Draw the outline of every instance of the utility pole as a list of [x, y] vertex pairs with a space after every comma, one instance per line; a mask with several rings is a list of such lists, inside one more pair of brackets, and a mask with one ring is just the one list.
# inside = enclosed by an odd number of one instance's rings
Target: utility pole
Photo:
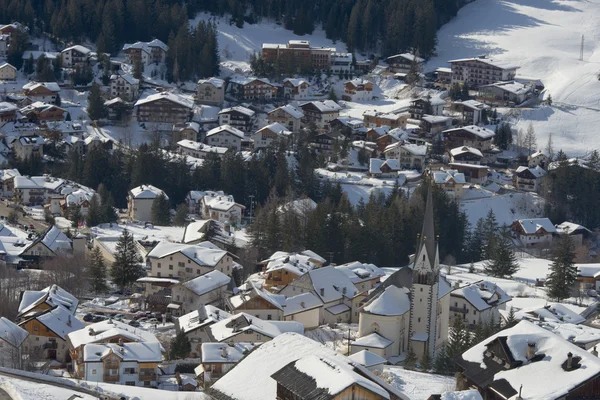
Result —
[[579, 60], [582, 61], [583, 61], [584, 42], [584, 35], [582, 34], [581, 38], [580, 55]]

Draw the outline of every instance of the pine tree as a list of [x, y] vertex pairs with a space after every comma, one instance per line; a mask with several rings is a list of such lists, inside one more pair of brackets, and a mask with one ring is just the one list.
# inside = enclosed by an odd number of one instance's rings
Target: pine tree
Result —
[[550, 266], [550, 272], [547, 282], [546, 280], [547, 293], [549, 297], [558, 301], [571, 297], [572, 291], [577, 278], [577, 268], [574, 264], [575, 253], [573, 239], [568, 235], [564, 235], [558, 239], [554, 250], [555, 254], [554, 259]]
[[169, 226], [171, 218], [170, 212], [171, 210], [170, 206], [169, 201], [163, 193], [160, 193], [154, 200], [151, 207], [151, 221], [154, 225], [161, 226]]
[[102, 222], [101, 208], [98, 194], [94, 194], [92, 197], [85, 220], [88, 227], [92, 227], [96, 226]]
[[429, 351], [424, 351], [424, 352], [419, 364], [420, 369], [424, 371], [428, 371], [432, 369], [432, 362], [431, 357], [429, 353]]
[[507, 317], [505, 328], [509, 328], [515, 325], [516, 325], [517, 321], [515, 315], [514, 307], [511, 306]]
[[417, 359], [417, 357], [412, 346], [409, 345], [409, 347], [408, 352], [404, 361], [404, 368], [409, 369], [414, 369], [416, 365]]
[[176, 210], [176, 213], [173, 220], [173, 225], [176, 226], [185, 226], [187, 222], [188, 210], [188, 208], [186, 204], [182, 203], [180, 204], [179, 204]]
[[112, 266], [110, 272], [113, 283], [122, 288], [128, 287], [143, 275], [143, 270], [141, 265], [142, 259], [137, 252], [133, 235], [125, 228], [116, 246], [115, 261]]
[[459, 315], [454, 317], [453, 323], [450, 330], [448, 341], [448, 353], [451, 358], [463, 353], [470, 345], [470, 335], [466, 328], [464, 321], [461, 315]]
[[484, 221], [483, 226], [483, 248], [482, 255], [484, 259], [488, 259], [492, 258], [492, 254], [495, 248], [496, 236], [497, 238], [499, 227], [495, 215], [492, 209], [490, 209]]
[[133, 77], [139, 80], [141, 80], [143, 76], [143, 67], [141, 61], [142, 60], [136, 59], [133, 66]]
[[107, 276], [106, 267], [104, 260], [99, 247], [94, 247], [91, 253], [88, 269], [89, 273], [89, 277], [91, 288], [94, 293], [104, 293], [108, 290], [108, 286], [106, 280]]
[[501, 278], [511, 277], [515, 273], [518, 271], [519, 267], [516, 256], [512, 250], [512, 241], [509, 235], [508, 230], [505, 226], [500, 234], [496, 235], [493, 244], [493, 250], [491, 253], [491, 259], [487, 261], [484, 269], [486, 274], [494, 277]]
[[83, 221], [83, 217], [81, 213], [81, 207], [78, 205], [72, 205], [70, 206], [69, 206], [67, 211], [68, 211], [69, 218], [71, 221], [73, 229], [78, 227], [80, 222]]
[[104, 101], [101, 96], [100, 87], [95, 83], [93, 83], [90, 90], [88, 98], [88, 105], [86, 110], [91, 120], [95, 121], [107, 117], [107, 110], [104, 105]]
[[593, 150], [589, 158], [588, 163], [587, 163], [589, 168], [596, 171], [600, 171], [600, 154], [597, 150]]
[[530, 122], [527, 129], [525, 137], [525, 145], [528, 151], [528, 155], [530, 155], [535, 151], [537, 144], [536, 134], [534, 129], [532, 123]]
[[545, 151], [550, 161], [552, 161], [554, 158], [554, 151], [552, 137], [552, 133], [550, 133], [548, 137], [548, 139]]
[[486, 338], [484, 335], [484, 326], [483, 322], [480, 317], [473, 331], [473, 342], [475, 343], [479, 343]]
[[191, 350], [191, 344], [184, 331], [180, 331], [172, 340], [170, 344], [170, 359], [184, 359], [190, 354]]
[[448, 350], [446, 345], [443, 345], [441, 349], [438, 352], [435, 359], [433, 367], [436, 374], [447, 375], [452, 375], [455, 369], [455, 365], [449, 355]]
[[332, 87], [329, 92], [328, 97], [329, 100], [338, 101], [337, 95], [336, 95], [334, 90]]

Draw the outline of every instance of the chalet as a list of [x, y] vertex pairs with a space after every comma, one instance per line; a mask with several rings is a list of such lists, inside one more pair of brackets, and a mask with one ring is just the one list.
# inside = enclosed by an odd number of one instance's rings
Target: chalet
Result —
[[182, 155], [201, 159], [205, 159], [207, 157], [212, 154], [222, 157], [226, 152], [230, 150], [228, 147], [222, 147], [212, 146], [191, 140], [184, 139], [177, 142], [178, 152]]
[[5, 102], [0, 102], [0, 122], [2, 125], [7, 122], [15, 122], [17, 118], [17, 113], [18, 107], [11, 103]]
[[471, 164], [479, 165], [483, 157], [481, 151], [475, 148], [467, 146], [463, 146], [461, 147], [454, 148], [449, 151], [450, 157], [452, 163]]
[[388, 71], [395, 73], [409, 73], [413, 64], [417, 66], [417, 73], [422, 71], [425, 60], [413, 54], [409, 53], [403, 53], [388, 57], [386, 61], [388, 65]]
[[481, 184], [485, 184], [488, 179], [489, 167], [481, 165], [473, 164], [453, 163], [449, 163], [450, 168], [458, 172], [463, 174], [466, 181], [470, 183]]
[[105, 101], [103, 105], [107, 108], [108, 114], [108, 120], [123, 120], [127, 115], [131, 115], [132, 105], [128, 102], [124, 100], [119, 97], [115, 97], [115, 98]]
[[82, 242], [79, 238], [70, 239], [59, 229], [55, 226], [50, 226], [42, 235], [27, 246], [19, 256], [32, 264], [39, 265], [45, 260], [60, 254], [71, 253], [75, 251], [80, 255], [85, 254], [85, 248], [81, 246]]
[[207, 132], [206, 137], [206, 141], [210, 146], [219, 147], [223, 147], [239, 151], [241, 150], [242, 141], [244, 138], [244, 132], [230, 125], [225, 124], [218, 127], [214, 128]]
[[540, 167], [546, 169], [548, 165], [551, 160], [550, 159], [544, 152], [540, 151], [537, 151], [528, 156], [528, 166], [531, 168]]
[[297, 132], [301, 129], [302, 120], [304, 117], [304, 113], [299, 109], [289, 104], [284, 106], [277, 108], [267, 114], [267, 120], [271, 122], [277, 122], [287, 127], [288, 130], [292, 132]]
[[79, 45], [76, 45], [63, 49], [60, 54], [62, 62], [63, 67], [68, 68], [73, 68], [78, 65], [81, 65], [87, 63], [91, 54], [91, 50], [83, 46]]
[[[233, 314], [237, 314], [243, 312], [265, 320], [273, 320], [278, 321], [283, 320], [283, 311], [285, 303], [285, 296], [272, 294], [267, 291], [256, 286], [253, 282], [249, 283], [250, 289], [242, 291], [238, 294], [227, 299], [227, 309]], [[317, 325], [318, 323], [318, 311], [317, 313]]]
[[588, 239], [592, 235], [592, 231], [582, 225], [577, 224], [566, 221], [562, 223], [555, 226], [558, 235], [561, 236], [566, 235], [570, 236], [576, 246], [583, 244], [584, 239]]
[[348, 101], [364, 101], [373, 99], [373, 83], [367, 80], [357, 78], [350, 81], [346, 81], [344, 84], [344, 92], [342, 95], [342, 99]]
[[22, 160], [27, 160], [33, 157], [43, 157], [43, 146], [45, 141], [42, 137], [38, 136], [19, 136], [13, 143], [13, 150], [16, 157]]
[[151, 221], [151, 210], [153, 201], [159, 196], [162, 195], [168, 199], [168, 197], [164, 191], [151, 185], [141, 185], [130, 190], [127, 197], [128, 207], [128, 217], [133, 220], [142, 221]]
[[195, 370], [196, 379], [203, 384], [205, 389], [216, 382], [220, 378], [231, 369], [243, 358], [259, 344], [253, 342], [245, 343], [202, 343], [201, 348], [201, 364]]
[[226, 222], [232, 224], [240, 223], [246, 206], [244, 206], [235, 202], [233, 196], [229, 195], [225, 195], [221, 192], [205, 191], [200, 201], [201, 205], [202, 216], [207, 219], [211, 219], [222, 222]]
[[210, 105], [219, 106], [223, 103], [225, 95], [225, 81], [218, 78], [212, 77], [208, 79], [202, 79], [197, 82], [197, 94], [196, 99], [198, 103], [203, 104]]
[[600, 291], [600, 264], [577, 264], [577, 279], [579, 288], [587, 292], [590, 289]]
[[400, 113], [396, 114], [392, 113], [383, 113], [375, 111], [365, 111], [363, 114], [363, 119], [366, 126], [371, 127], [376, 127], [387, 126], [391, 128], [404, 128], [410, 115], [409, 113]]
[[457, 83], [466, 84], [471, 88], [478, 88], [479, 86], [492, 84], [496, 82], [513, 80], [515, 76], [516, 71], [519, 67], [495, 61], [486, 57], [471, 58], [459, 59], [448, 61], [451, 65], [452, 77], [452, 83]]
[[330, 127], [332, 130], [336, 130], [340, 132], [345, 136], [354, 138], [358, 137], [361, 138], [365, 138], [366, 133], [368, 130], [364, 125], [364, 120], [357, 118], [349, 117], [339, 117], [330, 122]]
[[[12, 36], [12, 34], [18, 31], [25, 32], [29, 31], [29, 28], [25, 25], [22, 24], [18, 22], [12, 22], [14, 23], [4, 25], [0, 25], [0, 34], [5, 35], [10, 39]], [[10, 40], [9, 43], [10, 45]]]
[[207, 328], [210, 336], [213, 342], [226, 343], [255, 342], [262, 343], [267, 342], [278, 336], [287, 332], [305, 333], [302, 324], [292, 321], [267, 321], [246, 313], [242, 312], [219, 321], [211, 325]]
[[433, 136], [449, 128], [452, 124], [452, 118], [450, 117], [438, 115], [429, 115], [425, 114], [427, 115], [423, 115], [419, 125], [423, 131], [427, 133], [429, 136]]
[[403, 170], [399, 159], [391, 158], [392, 159], [383, 160], [379, 158], [371, 158], [369, 165], [369, 175], [375, 177], [390, 178], [397, 177], [399, 171]]
[[499, 286], [487, 281], [479, 281], [459, 287], [453, 289], [450, 295], [450, 325], [452, 325], [454, 319], [459, 318], [463, 320], [465, 324], [472, 328], [478, 325], [489, 323], [492, 319], [495, 323], [500, 323], [501, 317], [500, 311], [505, 309], [506, 303], [512, 299]]
[[22, 364], [23, 346], [29, 334], [26, 330], [20, 327], [5, 317], [0, 317], [0, 331], [4, 333], [0, 337], [0, 366], [15, 369], [22, 369], [23, 365]]
[[14, 181], [14, 191], [13, 198], [16, 203], [28, 206], [46, 204], [47, 200], [53, 195], [59, 194], [61, 189], [66, 183], [63, 179], [50, 177], [51, 176], [35, 176], [31, 177], [23, 176], [15, 176]]
[[397, 400], [405, 397], [363, 366], [353, 363], [349, 359], [333, 350], [299, 334], [291, 333], [279, 336], [251, 352], [215, 383], [208, 392], [215, 397], [240, 400], [263, 399], [307, 399], [324, 398], [338, 400], [352, 398], [375, 400], [386, 399]]
[[[231, 276], [234, 266], [234, 256], [226, 251], [219, 248], [209, 242], [205, 242], [195, 245], [184, 244], [161, 241], [146, 255], [150, 266], [148, 273], [148, 278], [152, 277], [157, 278], [166, 278], [170, 280], [162, 282], [173, 285], [194, 278], [212, 271], [217, 270], [226, 275]], [[160, 287], [151, 279], [141, 278], [138, 282], [145, 283], [145, 294], [152, 294], [159, 291]]]
[[0, 80], [6, 81], [7, 80], [12, 81], [16, 80], [17, 74], [17, 70], [15, 67], [8, 63], [4, 63], [0, 65]]
[[234, 107], [228, 108], [222, 110], [218, 113], [219, 125], [228, 125], [239, 130], [243, 132], [251, 132], [253, 128], [256, 119], [255, 112], [245, 107], [241, 106]]
[[[367, 130], [365, 134], [365, 139], [368, 141], [372, 142], [376, 142], [381, 138], [387, 134], [392, 128], [388, 126], [384, 125], [385, 126], [367, 128]], [[380, 153], [381, 152], [383, 151], [385, 147], [384, 147], [380, 149]], [[397, 129], [401, 129], [399, 128], [394, 128]]]
[[168, 45], [157, 39], [155, 39], [149, 42], [138, 42], [131, 44], [124, 44], [123, 50], [127, 64], [133, 64], [140, 62], [144, 67], [153, 63], [157, 64], [165, 61], [168, 49]]
[[52, 103], [56, 102], [58, 94], [60, 91], [59, 85], [55, 82], [29, 82], [22, 87], [23, 94], [33, 101]]
[[452, 79], [452, 72], [451, 68], [443, 67], [439, 67], [435, 69], [436, 82], [443, 84], [450, 84]]
[[425, 98], [416, 98], [418, 99], [411, 100], [409, 110], [410, 118], [417, 119], [421, 119], [424, 115], [428, 115], [439, 116], [443, 115], [443, 108], [446, 102], [438, 97], [434, 98], [429, 97]]
[[110, 90], [111, 98], [119, 97], [126, 101], [132, 101], [136, 99], [139, 94], [139, 80], [135, 78], [130, 74], [115, 74], [110, 76]]
[[180, 123], [184, 123], [190, 120], [193, 107], [192, 101], [180, 95], [168, 92], [164, 92], [151, 95], [137, 101], [134, 106], [137, 110], [137, 118], [138, 122]]
[[462, 369], [457, 378], [457, 389], [476, 388], [485, 399], [506, 399], [516, 397], [520, 393], [531, 398], [548, 400], [593, 398], [597, 394], [600, 383], [600, 358], [551, 332], [528, 321], [522, 321], [515, 326], [501, 331], [471, 348], [453, 360]]
[[258, 130], [253, 136], [253, 141], [255, 150], [268, 147], [274, 143], [280, 138], [284, 138], [290, 136], [292, 132], [288, 130], [282, 125], [276, 122], [277, 123], [272, 123]]
[[[269, 258], [260, 262], [263, 269], [263, 273], [266, 275], [264, 287], [275, 292], [287, 285], [310, 270], [322, 267], [326, 260], [310, 250], [306, 250], [298, 253], [276, 252]], [[291, 207], [285, 207], [280, 211], [285, 212], [293, 212], [299, 215], [307, 209], [312, 209], [312, 205], [306, 206], [303, 204], [297, 212]]]
[[307, 124], [313, 122], [319, 130], [324, 131], [329, 130], [329, 123], [339, 117], [339, 111], [341, 110], [341, 106], [334, 101], [330, 100], [323, 101], [314, 101], [301, 104], [300, 107], [304, 114], [303, 123]]
[[283, 79], [284, 95], [285, 99], [299, 100], [303, 100], [309, 98], [310, 88], [310, 84], [306, 81], [301, 79], [291, 78]]
[[547, 218], [538, 218], [536, 219], [528, 219], [518, 220], [513, 223], [511, 227], [517, 238], [521, 241], [522, 245], [527, 247], [543, 245], [551, 245], [553, 236], [557, 232], [551, 221]]
[[512, 106], [519, 105], [529, 98], [532, 94], [531, 88], [521, 83], [514, 81], [507, 81], [503, 82], [498, 82], [488, 85], [484, 85], [479, 87], [477, 96], [477, 100], [489, 105], [500, 106]]
[[[351, 281], [359, 292], [359, 293], [364, 294], [368, 292], [379, 285], [382, 279], [385, 275], [384, 271], [373, 264], [358, 262], [360, 261], [354, 261], [334, 267], [338, 270], [344, 273]], [[358, 319], [359, 315], [358, 310], [354, 310], [351, 320], [352, 323], [358, 323]]]
[[14, 186], [14, 181], [16, 177], [21, 176], [20, 172], [16, 169], [4, 169], [0, 171], [0, 196], [5, 197], [11, 198], [13, 196]]
[[539, 166], [532, 168], [523, 166], [519, 166], [513, 175], [513, 184], [517, 190], [533, 192], [538, 192], [541, 186], [542, 179], [546, 175], [546, 171]]
[[268, 100], [277, 97], [277, 87], [264, 78], [247, 77], [245, 78], [234, 78], [229, 81], [228, 89], [231, 94], [237, 98], [243, 100]]
[[175, 327], [177, 333], [183, 332], [191, 343], [191, 347], [190, 357], [195, 358], [199, 357], [202, 353], [202, 343], [210, 342], [214, 342], [209, 331], [210, 326], [220, 321], [231, 317], [231, 314], [211, 305], [204, 305], [195, 310], [188, 313], [180, 317], [175, 320]]
[[465, 146], [472, 147], [484, 152], [492, 148], [492, 139], [496, 136], [494, 132], [486, 128], [470, 125], [463, 127], [445, 130], [443, 133], [447, 148], [453, 148]]
[[462, 197], [463, 190], [466, 183], [465, 175], [455, 170], [443, 170], [439, 171], [435, 171], [432, 173], [433, 177], [433, 181], [439, 188], [450, 196], [454, 198], [458, 199]]
[[458, 102], [454, 103], [454, 107], [462, 114], [462, 122], [467, 125], [477, 125], [483, 121], [483, 113], [491, 107], [481, 102], [474, 100], [465, 100], [467, 101]]
[[214, 270], [199, 276], [177, 284], [171, 287], [172, 297], [172, 303], [181, 306], [173, 311], [174, 315], [179, 316], [184, 315], [205, 305], [210, 304], [217, 306], [222, 306], [227, 296], [228, 287], [231, 281], [230, 277], [217, 270]]
[[195, 142], [200, 140], [199, 136], [200, 134], [200, 126], [198, 122], [188, 122], [182, 123], [174, 124], [172, 128], [171, 141], [173, 143], [177, 143], [183, 140], [186, 140]]
[[400, 161], [400, 167], [404, 169], [413, 169], [422, 170], [425, 164], [425, 160], [427, 153], [427, 145], [418, 145], [409, 143], [397, 142], [386, 147], [384, 151], [386, 159], [396, 159]]
[[55, 105], [46, 103], [40, 101], [36, 101], [24, 107], [19, 110], [22, 116], [20, 121], [24, 121], [38, 123], [44, 123], [52, 121], [63, 121], [68, 113], [65, 109]]
[[84, 347], [82, 360], [83, 372], [82, 379], [92, 382], [101, 382], [135, 386], [156, 387], [158, 383], [158, 364], [163, 360], [160, 343], [132, 342], [127, 343], [120, 341], [116, 343], [89, 344]]
[[317, 135], [311, 144], [315, 148], [317, 152], [331, 153], [333, 149], [335, 142], [339, 140], [343, 139], [343, 135], [340, 133], [331, 131], [333, 132], [328, 132]]

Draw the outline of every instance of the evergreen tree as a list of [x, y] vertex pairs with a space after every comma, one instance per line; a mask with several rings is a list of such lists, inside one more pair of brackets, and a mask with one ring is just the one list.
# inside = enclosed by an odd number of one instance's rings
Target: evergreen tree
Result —
[[527, 129], [525, 137], [525, 147], [526, 147], [528, 151], [528, 155], [530, 155], [536, 150], [537, 142], [536, 135], [535, 131], [531, 122], [530, 122]]
[[548, 139], [545, 151], [550, 161], [552, 161], [553, 160], [555, 155], [554, 152], [552, 137], [552, 133], [550, 133], [548, 137]]
[[143, 270], [141, 265], [142, 259], [137, 252], [133, 235], [125, 228], [116, 246], [115, 261], [112, 266], [110, 272], [113, 283], [123, 289], [129, 286], [142, 276], [143, 276]]
[[515, 315], [514, 307], [511, 306], [507, 317], [505, 328], [509, 328], [514, 326], [517, 322]]
[[133, 77], [139, 80], [141, 80], [143, 76], [143, 67], [141, 62], [142, 61], [138, 59], [134, 62], [133, 69]]
[[572, 291], [577, 278], [577, 268], [574, 264], [575, 253], [573, 239], [568, 235], [562, 235], [557, 241], [554, 251], [555, 252], [554, 259], [550, 266], [550, 273], [545, 285], [548, 289], [547, 293], [549, 297], [558, 301], [571, 297]]
[[78, 205], [70, 205], [68, 208], [68, 215], [71, 221], [73, 229], [78, 227], [80, 222], [83, 221], [83, 217], [81, 213], [81, 207]]
[[449, 333], [448, 344], [448, 352], [450, 359], [458, 355], [463, 353], [470, 345], [470, 334], [466, 328], [462, 316], [455, 316], [454, 320]]
[[91, 253], [88, 267], [90, 284], [93, 292], [96, 293], [104, 293], [108, 290], [108, 286], [106, 281], [107, 275], [105, 262], [99, 247], [94, 247]]
[[419, 364], [420, 369], [427, 372], [428, 371], [432, 369], [432, 362], [431, 357], [429, 353], [429, 351], [424, 351]]
[[334, 90], [332, 87], [329, 92], [328, 97], [329, 100], [338, 101], [337, 95], [336, 95]]
[[100, 202], [98, 194], [94, 194], [92, 197], [85, 220], [88, 227], [93, 227], [98, 225], [103, 222], [102, 214], [101, 209]]
[[412, 346], [409, 345], [409, 348], [405, 359], [403, 364], [405, 369], [414, 369], [416, 365], [417, 359], [417, 357]]
[[589, 158], [588, 163], [587, 163], [589, 168], [596, 171], [600, 171], [600, 154], [597, 150], [593, 150]]
[[170, 206], [169, 201], [165, 195], [161, 193], [153, 200], [151, 208], [151, 221], [154, 225], [161, 226], [166, 226], [170, 225], [171, 216], [170, 214], [171, 210]]
[[107, 110], [104, 105], [104, 101], [101, 94], [99, 86], [95, 83], [93, 83], [90, 90], [88, 98], [88, 105], [86, 110], [89, 116], [93, 121], [105, 118], [107, 115]]
[[184, 331], [180, 331], [172, 340], [170, 344], [170, 359], [184, 359], [190, 354], [191, 350], [191, 344]]
[[187, 222], [188, 210], [188, 206], [184, 203], [180, 203], [176, 209], [176, 213], [173, 220], [173, 225], [176, 226], [185, 226]]
[[473, 342], [475, 343], [479, 343], [486, 338], [484, 335], [484, 324], [480, 317], [473, 331]]
[[437, 353], [434, 363], [434, 371], [436, 374], [447, 375], [452, 375], [456, 367], [454, 363], [448, 353], [447, 345], [443, 345], [441, 349]]
[[499, 231], [499, 227], [494, 213], [492, 209], [490, 209], [483, 223], [483, 247], [482, 258], [489, 259], [493, 257], [493, 253], [495, 249], [495, 245], [497, 237]]
[[499, 278], [506, 278], [511, 276], [518, 271], [519, 267], [516, 256], [512, 250], [512, 246], [513, 244], [508, 230], [505, 226], [500, 234], [496, 235], [493, 245], [493, 250], [491, 253], [491, 259], [487, 261], [484, 269], [486, 274]]

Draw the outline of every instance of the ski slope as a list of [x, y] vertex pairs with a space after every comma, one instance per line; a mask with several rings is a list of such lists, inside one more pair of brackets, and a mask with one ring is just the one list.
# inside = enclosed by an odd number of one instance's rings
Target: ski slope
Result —
[[[530, 119], [537, 133], [539, 147], [545, 146], [549, 133], [553, 133], [555, 149], [562, 148], [570, 155], [582, 155], [592, 148], [600, 148], [596, 135], [595, 127], [600, 123], [600, 82], [597, 78], [600, 68], [600, 52], [598, 48], [600, 33], [598, 21], [600, 17], [600, 0], [565, 1], [561, 0], [476, 0], [461, 9], [456, 18], [441, 28], [438, 33], [437, 55], [428, 62], [425, 70], [431, 70], [441, 66], [448, 66], [447, 60], [485, 55], [504, 62], [519, 65], [518, 75], [542, 79], [556, 106], [536, 109], [523, 113], [522, 118], [517, 121], [517, 128], [526, 129]], [[579, 60], [582, 34], [584, 38], [583, 61]]]

